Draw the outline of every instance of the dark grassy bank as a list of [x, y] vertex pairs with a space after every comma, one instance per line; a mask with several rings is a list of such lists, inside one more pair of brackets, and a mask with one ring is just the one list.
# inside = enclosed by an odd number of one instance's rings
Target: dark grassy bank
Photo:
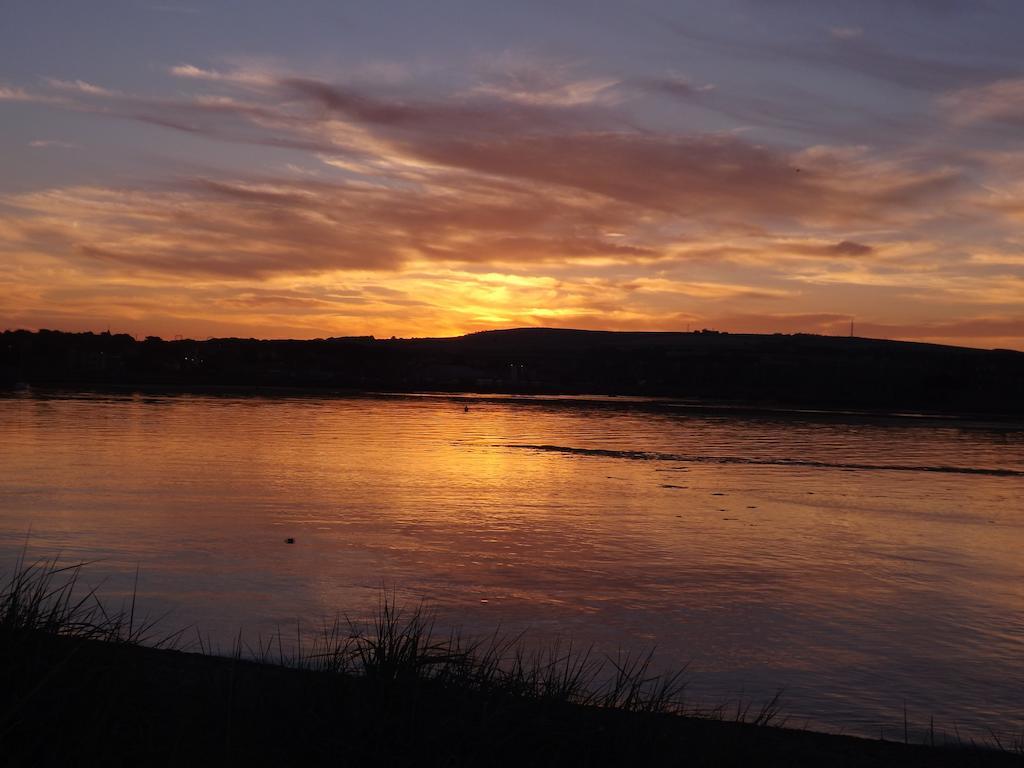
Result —
[[478, 643], [435, 634], [428, 617], [420, 611], [400, 612], [385, 598], [375, 621], [365, 625], [344, 622], [329, 626], [314, 645], [287, 658], [280, 637], [248, 649], [238, 645], [229, 657], [173, 650], [180, 637], [155, 638], [129, 607], [113, 615], [91, 593], [74, 591], [78, 569], [60, 570], [50, 563], [19, 571], [0, 595], [0, 760], [6, 765], [415, 765], [944, 766], [1021, 766], [1020, 754], [962, 745], [935, 748], [820, 734], [771, 726], [778, 716], [774, 705], [743, 711], [684, 715], [680, 677], [651, 675], [644, 658], [620, 658], [606, 662], [609, 680], [597, 686], [601, 662], [567, 647], [529, 655], [516, 644], [494, 639]]

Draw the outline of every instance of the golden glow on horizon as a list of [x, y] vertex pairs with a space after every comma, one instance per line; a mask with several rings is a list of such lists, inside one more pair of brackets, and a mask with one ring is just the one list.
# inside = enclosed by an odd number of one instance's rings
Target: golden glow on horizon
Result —
[[[334, 335], [439, 336], [503, 327], [548, 325], [629, 330], [682, 330], [689, 326], [733, 331], [847, 333], [852, 318], [860, 335], [1024, 348], [1024, 286], [1016, 228], [1024, 210], [1024, 192], [1013, 169], [1024, 168], [1024, 153], [976, 153], [970, 159], [988, 174], [984, 187], [966, 185], [954, 161], [923, 163], [860, 145], [818, 144], [787, 152], [734, 135], [647, 133], [616, 128], [590, 106], [614, 109], [624, 99], [623, 82], [592, 78], [524, 90], [523, 83], [485, 86], [431, 101], [389, 101], [376, 95], [258, 69], [209, 70], [182, 62], [168, 73], [201, 91], [177, 101], [150, 100], [81, 80], [44, 80], [40, 89], [5, 88], [0, 99], [84, 110], [134, 110], [135, 119], [172, 127], [181, 121], [219, 141], [290, 146], [307, 160], [247, 174], [210, 171], [134, 185], [59, 185], [0, 197], [1, 327], [112, 328], [140, 335], [314, 337]], [[994, 115], [993, 95], [1014, 89], [1003, 83], [999, 88], [944, 96], [939, 105], [972, 104], [958, 125], [973, 124]]]

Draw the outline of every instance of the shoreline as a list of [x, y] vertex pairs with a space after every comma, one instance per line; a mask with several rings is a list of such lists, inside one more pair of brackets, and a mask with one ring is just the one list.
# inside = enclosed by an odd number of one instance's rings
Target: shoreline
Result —
[[184, 764], [321, 765], [564, 765], [831, 766], [978, 766], [982, 768], [1024, 765], [1024, 738], [979, 744], [930, 729], [916, 744], [904, 719], [903, 741], [877, 740], [787, 727], [778, 695], [766, 703], [700, 712], [686, 706], [683, 673], [650, 674], [651, 656], [622, 654], [605, 662], [569, 645], [527, 652], [518, 639], [495, 636], [478, 641], [436, 631], [433, 615], [421, 607], [404, 611], [388, 593], [382, 593], [376, 614], [362, 622], [338, 620], [308, 646], [285, 650], [280, 634], [250, 647], [238, 639], [228, 655], [199, 645], [199, 653], [178, 647], [183, 631], [154, 638], [155, 624], [136, 616], [135, 598], [119, 612], [107, 611], [91, 589], [82, 596], [76, 586], [84, 564], [65, 566], [46, 560], [19, 566], [0, 589], [0, 751], [5, 765], [180, 765]]
[[157, 384], [135, 385], [121, 384], [49, 383], [14, 387], [0, 387], [0, 397], [18, 397], [37, 393], [54, 396], [92, 394], [103, 395], [245, 397], [258, 398], [292, 397], [316, 399], [447, 400], [459, 403], [471, 402], [520, 406], [537, 406], [637, 411], [686, 416], [727, 417], [835, 423], [866, 423], [896, 426], [920, 426], [1007, 431], [1024, 431], [1024, 420], [1018, 415], [954, 411], [942, 412], [928, 411], [916, 412], [861, 409], [800, 407], [782, 404], [733, 401], [716, 401], [646, 396], [572, 392], [557, 393], [513, 392], [485, 392], [470, 390], [421, 390], [417, 391], [345, 389], [308, 386], [203, 384]]
[[502, 689], [480, 690], [436, 680], [362, 676], [315, 671], [231, 657], [91, 639], [48, 635], [32, 637], [29, 648], [16, 656], [17, 671], [7, 670], [3, 710], [15, 716], [6, 718], [0, 743], [11, 765], [56, 765], [60, 764], [159, 765], [243, 762], [259, 765], [573, 765], [898, 766], [1020, 766], [1024, 755], [968, 743], [931, 746], [824, 733], [736, 719], [700, 717], [585, 705], [552, 698], [522, 696]]

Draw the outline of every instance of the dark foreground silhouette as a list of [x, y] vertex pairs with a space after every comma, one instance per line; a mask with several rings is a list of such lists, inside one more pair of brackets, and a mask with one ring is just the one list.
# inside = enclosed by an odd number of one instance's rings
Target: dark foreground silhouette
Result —
[[423, 612], [402, 613], [386, 595], [377, 616], [366, 624], [336, 624], [314, 648], [274, 664], [274, 640], [257, 647], [258, 662], [243, 660], [241, 644], [233, 656], [223, 657], [144, 646], [152, 626], [136, 621], [134, 605], [119, 613], [103, 608], [92, 592], [75, 592], [79, 567], [61, 567], [54, 561], [19, 569], [0, 592], [0, 764], [16, 766], [121, 765], [472, 766], [994, 766], [1021, 766], [1021, 743], [1007, 745], [1016, 753], [963, 745], [937, 747], [867, 740], [769, 726], [778, 714], [773, 704], [732, 717], [685, 717], [676, 706], [678, 676], [652, 677], [642, 661], [619, 658], [612, 664], [619, 672], [602, 690], [587, 689], [593, 671], [588, 655], [556, 650], [525, 660], [511, 645], [470, 645], [454, 636], [437, 637]]
[[288, 387], [375, 392], [452, 391], [547, 394], [593, 394], [659, 396], [789, 407], [925, 411], [1019, 416], [1024, 414], [1024, 352], [802, 334], [638, 333], [536, 329], [485, 332], [446, 339], [381, 339], [353, 337], [299, 341], [261, 341], [252, 339], [164, 340], [152, 336], [141, 342], [125, 334], [71, 334], [52, 331], [10, 331], [0, 334], [0, 386], [37, 385], [146, 388], [173, 387]]
[[4, 765], [434, 765], [439, 766], [528, 765], [793, 766], [1019, 766], [1023, 762], [1012, 755], [961, 747], [933, 748], [722, 721], [579, 706], [561, 701], [518, 697], [501, 691], [488, 694], [427, 680], [371, 679], [292, 669], [244, 661], [97, 641], [40, 636], [14, 660], [5, 655], [2, 703], [5, 714], [0, 754]]

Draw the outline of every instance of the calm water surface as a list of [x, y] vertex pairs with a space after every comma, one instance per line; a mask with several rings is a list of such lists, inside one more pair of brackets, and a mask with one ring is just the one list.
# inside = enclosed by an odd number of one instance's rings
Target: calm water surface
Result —
[[449, 398], [260, 398], [26, 394], [0, 398], [0, 567], [9, 570], [29, 531], [32, 555], [62, 552], [65, 560], [103, 558], [87, 572], [107, 595], [119, 600], [141, 566], [140, 601], [171, 628], [192, 624], [227, 645], [240, 628], [251, 637], [340, 612], [363, 615], [375, 605], [381, 584], [436, 605], [443, 623], [482, 633], [499, 626], [539, 640], [568, 636], [603, 651], [655, 649], [664, 667], [688, 664], [694, 702], [761, 701], [784, 687], [784, 709], [796, 723], [869, 735], [901, 733], [905, 701], [913, 728], [935, 717], [936, 731], [1019, 732], [1024, 725], [1024, 432], [922, 425], [697, 415], [645, 409]]

